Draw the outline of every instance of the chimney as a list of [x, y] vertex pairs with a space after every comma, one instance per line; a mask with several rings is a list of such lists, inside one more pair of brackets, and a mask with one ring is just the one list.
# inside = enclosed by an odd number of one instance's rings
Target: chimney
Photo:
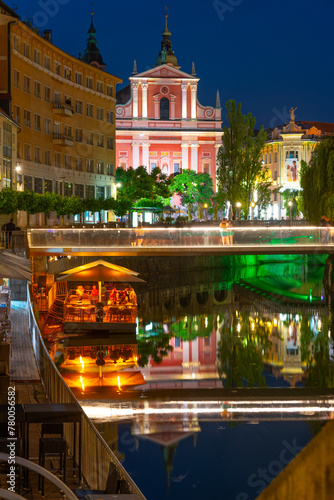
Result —
[[43, 38], [47, 41], [51, 43], [52, 43], [52, 30], [50, 29], [46, 30], [44, 30], [43, 34]]

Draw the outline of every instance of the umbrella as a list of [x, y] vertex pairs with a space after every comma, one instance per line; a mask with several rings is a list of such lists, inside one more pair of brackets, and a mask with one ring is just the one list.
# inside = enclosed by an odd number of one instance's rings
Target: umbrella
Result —
[[[101, 282], [106, 281], [126, 283], [139, 282], [144, 283], [145, 281], [137, 277], [134, 272], [128, 269], [108, 263], [101, 260], [90, 264], [84, 265], [62, 273], [61, 274], [67, 273], [63, 276], [56, 279], [59, 281], [98, 281], [99, 285], [99, 300], [101, 303]], [[79, 268], [82, 269], [78, 271]]]
[[131, 275], [138, 276], [139, 273], [136, 272], [128, 269], [124, 267], [113, 264], [110, 263], [104, 260], [101, 259], [84, 265], [79, 266], [63, 272], [60, 274], [71, 274], [99, 266], [103, 266], [107, 268], [124, 272]]
[[11, 253], [7, 252], [2, 252], [0, 255], [0, 278], [17, 279], [22, 280], [26, 280], [31, 281], [32, 273], [29, 268], [29, 262], [27, 259], [23, 258]]

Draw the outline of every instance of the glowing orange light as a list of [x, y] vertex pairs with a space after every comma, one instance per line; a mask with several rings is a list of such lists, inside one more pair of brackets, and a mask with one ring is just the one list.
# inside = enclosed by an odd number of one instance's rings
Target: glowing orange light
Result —
[[82, 358], [82, 356], [80, 356], [80, 361], [82, 368], [82, 372], [84, 372], [84, 362]]
[[85, 385], [82, 377], [80, 375], [80, 381], [82, 388], [83, 393], [85, 389]]
[[119, 390], [121, 390], [121, 385], [120, 376], [117, 377], [118, 385]]

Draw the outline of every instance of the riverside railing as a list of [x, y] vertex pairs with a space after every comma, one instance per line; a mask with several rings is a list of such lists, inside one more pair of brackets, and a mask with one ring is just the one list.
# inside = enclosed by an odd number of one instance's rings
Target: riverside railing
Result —
[[[137, 486], [98, 432], [84, 412], [69, 388], [62, 378], [50, 357], [44, 343], [37, 323], [34, 314], [32, 301], [28, 300], [29, 327], [34, 351], [37, 364], [47, 395], [52, 403], [75, 403], [82, 412], [81, 429], [81, 472], [91, 489], [104, 490], [107, 483], [110, 461], [115, 464], [121, 478], [126, 480], [129, 485], [132, 492], [138, 495], [144, 500], [146, 499]], [[65, 424], [65, 438], [69, 444], [73, 442], [74, 425]], [[76, 450], [71, 451], [75, 455], [76, 463], [79, 463], [79, 444], [77, 441]]]
[[52, 255], [72, 253], [83, 253], [97, 254], [105, 252], [110, 253], [117, 251], [130, 253], [137, 252], [138, 248], [150, 250], [154, 253], [162, 249], [176, 252], [183, 249], [220, 252], [231, 251], [231, 246], [236, 250], [246, 250], [250, 252], [263, 251], [271, 252], [276, 249], [284, 252], [295, 249], [330, 251], [334, 248], [334, 228], [311, 227], [250, 227], [244, 228], [235, 227], [227, 228], [194, 226], [181, 228], [172, 227], [164, 228], [157, 228], [151, 227], [126, 229], [112, 228], [99, 228], [91, 229], [85, 228], [27, 229], [28, 245], [32, 254], [38, 252]]

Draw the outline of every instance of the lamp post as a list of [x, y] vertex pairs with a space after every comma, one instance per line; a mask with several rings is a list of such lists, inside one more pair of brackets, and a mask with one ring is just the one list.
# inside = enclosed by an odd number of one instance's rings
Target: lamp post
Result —
[[288, 203], [289, 209], [289, 218], [291, 221], [291, 210], [292, 202], [291, 199]]
[[254, 214], [255, 202], [251, 202], [250, 206], [251, 208], [251, 219], [254, 219]]
[[237, 218], [240, 219], [240, 213], [241, 203], [239, 202], [236, 203], [237, 211]]
[[208, 205], [206, 202], [204, 205], [205, 214], [204, 212], [205, 217], [205, 221], [207, 221], [207, 213]]

